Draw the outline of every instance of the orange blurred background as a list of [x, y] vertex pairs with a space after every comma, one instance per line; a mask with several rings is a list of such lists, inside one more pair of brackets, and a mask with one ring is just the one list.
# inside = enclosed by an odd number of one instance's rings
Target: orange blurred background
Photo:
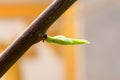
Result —
[[[63, 46], [59, 45], [40, 42], [37, 44], [33, 45], [17, 63], [3, 76], [1, 80], [37, 80], [35, 79], [44, 80], [115, 80], [120, 80], [120, 60], [119, 55], [120, 57], [119, 43], [120, 37], [119, 39], [120, 27], [120, 0], [79, 0], [71, 7], [53, 24], [47, 32], [48, 35], [54, 36], [59, 34], [62, 35], [75, 38], [83, 38], [88, 39], [91, 43], [90, 45], [74, 46]], [[15, 0], [0, 0], [0, 52], [2, 52], [12, 41], [16, 39], [16, 37], [24, 31], [30, 24], [44, 9], [48, 7], [48, 6], [53, 0], [19, 0], [21, 1]]]
[[[41, 42], [37, 44], [32, 46], [18, 62], [2, 77], [2, 80], [34, 80], [38, 79], [43, 80], [78, 80], [81, 78], [82, 80], [82, 77], [79, 77], [82, 75], [79, 67], [81, 67], [79, 62], [81, 53], [80, 46], [76, 47], [77, 46], [62, 46], [53, 44], [49, 44], [45, 42]], [[53, 1], [51, 0], [43, 0], [39, 1], [25, 0], [27, 1], [22, 0], [18, 1], [19, 0], [1, 0], [0, 3], [0, 52], [2, 52], [19, 34], [23, 32], [30, 23]], [[78, 38], [82, 37], [79, 31], [82, 31], [82, 27], [81, 26], [79, 26], [83, 24], [78, 24], [78, 22], [76, 22], [76, 17], [79, 17], [78, 11], [77, 10], [81, 11], [80, 10], [79, 8], [75, 8], [78, 6], [78, 3], [75, 3], [70, 9], [66, 11], [64, 15], [57, 20], [51, 27], [48, 31], [47, 34], [54, 36], [59, 34], [64, 35], [70, 37], [74, 37], [79, 36]], [[77, 26], [80, 30], [76, 29]], [[82, 57], [81, 60], [82, 62]]]

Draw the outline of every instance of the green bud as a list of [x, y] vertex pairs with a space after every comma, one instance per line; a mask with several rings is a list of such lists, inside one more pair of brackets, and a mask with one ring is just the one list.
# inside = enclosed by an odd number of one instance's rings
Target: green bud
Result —
[[45, 40], [50, 43], [54, 43], [62, 45], [72, 45], [85, 44], [89, 44], [90, 42], [86, 40], [80, 39], [76, 39], [68, 38], [64, 36], [60, 35], [56, 35], [58, 36], [50, 37], [52, 36], [47, 36]]

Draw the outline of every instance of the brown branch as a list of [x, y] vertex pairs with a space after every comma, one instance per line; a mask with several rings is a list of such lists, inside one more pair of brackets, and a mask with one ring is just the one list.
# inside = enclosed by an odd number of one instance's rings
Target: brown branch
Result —
[[25, 52], [26, 51], [34, 44], [42, 40], [42, 37], [46, 32], [50, 25], [52, 25], [54, 21], [55, 22], [70, 6], [77, 0], [56, 0], [40, 15], [29, 27], [29, 28], [24, 31], [10, 46], [4, 51], [0, 57], [0, 77], [2, 77], [15, 62], [22, 56]]

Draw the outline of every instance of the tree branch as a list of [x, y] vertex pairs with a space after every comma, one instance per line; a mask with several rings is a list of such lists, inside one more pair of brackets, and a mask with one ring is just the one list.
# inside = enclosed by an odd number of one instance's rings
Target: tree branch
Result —
[[34, 44], [42, 40], [42, 37], [46, 32], [50, 25], [52, 25], [54, 21], [55, 22], [70, 6], [77, 0], [55, 0], [40, 16], [28, 27], [29, 28], [25, 30], [11, 45], [4, 51], [3, 52], [1, 56], [0, 57], [0, 77], [2, 77], [15, 62], [22, 56], [25, 52], [26, 51]]

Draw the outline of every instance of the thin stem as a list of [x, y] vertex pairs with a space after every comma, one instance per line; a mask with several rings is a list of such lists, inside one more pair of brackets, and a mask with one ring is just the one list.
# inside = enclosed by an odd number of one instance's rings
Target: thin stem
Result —
[[56, 0], [40, 15], [29, 27], [29, 28], [24, 31], [5, 51], [3, 51], [1, 56], [0, 57], [0, 77], [2, 77], [8, 70], [22, 55], [34, 44], [42, 40], [43, 39], [43, 35], [45, 34], [47, 30], [50, 26], [51, 25], [71, 6], [76, 0]]

